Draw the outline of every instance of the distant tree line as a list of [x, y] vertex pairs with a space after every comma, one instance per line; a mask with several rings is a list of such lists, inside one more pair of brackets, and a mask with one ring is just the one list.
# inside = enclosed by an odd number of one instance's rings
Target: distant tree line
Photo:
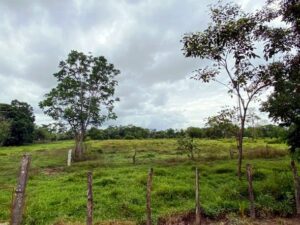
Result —
[[[216, 126], [200, 128], [201, 127], [190, 127], [186, 129], [172, 129], [172, 128], [164, 130], [153, 130], [131, 125], [126, 126], [110, 126], [105, 129], [99, 129], [94, 127], [88, 130], [87, 134], [87, 138], [94, 140], [119, 139], [144, 139], [151, 138], [149, 139], [177, 138], [187, 136], [194, 138], [206, 138], [210, 139], [229, 138], [234, 138], [235, 134], [233, 129], [228, 129], [228, 127]], [[287, 135], [287, 129], [283, 127], [275, 125], [265, 125], [254, 127], [247, 127], [245, 130], [245, 137], [252, 138], [276, 138], [280, 140], [284, 140]]]
[[[27, 103], [14, 100], [9, 104], [0, 104], [0, 145], [6, 146], [17, 145], [21, 145], [36, 142], [46, 142], [64, 140], [70, 140], [75, 138], [73, 132], [65, 126], [59, 123], [54, 123], [46, 125], [37, 125], [34, 123], [35, 119], [33, 112], [33, 108]], [[209, 117], [204, 128], [196, 127], [189, 127], [186, 129], [173, 129], [159, 130], [143, 128], [138, 126], [131, 125], [123, 126], [110, 126], [104, 129], [100, 129], [95, 127], [89, 128], [86, 133], [85, 139], [97, 140], [118, 139], [153, 139], [176, 138], [183, 137], [215, 139], [224, 138], [232, 138], [236, 137], [237, 127], [231, 122], [227, 120], [223, 120], [220, 122], [217, 117]], [[269, 124], [271, 125], [265, 125], [249, 127], [245, 129], [244, 137], [253, 138], [276, 138], [280, 140], [285, 140], [288, 134], [288, 129], [280, 126]]]

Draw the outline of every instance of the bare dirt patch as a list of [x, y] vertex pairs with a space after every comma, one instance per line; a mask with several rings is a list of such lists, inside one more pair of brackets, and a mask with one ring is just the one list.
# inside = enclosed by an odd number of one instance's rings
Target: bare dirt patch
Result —
[[56, 168], [46, 168], [42, 170], [42, 173], [46, 175], [55, 175], [62, 172], [64, 169], [63, 167], [58, 167]]
[[[262, 218], [254, 220], [249, 218], [227, 217], [222, 218], [215, 220], [210, 219], [203, 216], [201, 225], [300, 225], [300, 218]], [[172, 216], [164, 218], [160, 218], [157, 224], [160, 225], [194, 225], [195, 218], [194, 213], [187, 213], [183, 214], [173, 215]]]

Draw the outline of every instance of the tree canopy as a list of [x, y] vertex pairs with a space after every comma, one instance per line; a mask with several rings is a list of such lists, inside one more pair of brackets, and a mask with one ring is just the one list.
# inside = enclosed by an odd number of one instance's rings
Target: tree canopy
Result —
[[[232, 97], [236, 96], [240, 123], [239, 124], [238, 141], [239, 139], [238, 148], [239, 155], [238, 172], [238, 176], [241, 177], [241, 170], [243, 146], [243, 140], [245, 124], [247, 116], [247, 112], [250, 103], [258, 98], [259, 94], [271, 84], [266, 68], [265, 64], [256, 64], [255, 59], [261, 57], [256, 47], [258, 39], [257, 34], [257, 30], [259, 30], [260, 20], [253, 14], [244, 12], [238, 5], [230, 3], [226, 4], [218, 3], [217, 5], [210, 8], [210, 13], [211, 23], [203, 31], [185, 34], [182, 40], [183, 44], [183, 51], [186, 57], [192, 57], [211, 61], [211, 65], [197, 70], [193, 78], [201, 81], [205, 83], [215, 81], [225, 86]], [[225, 74], [228, 79], [223, 79]]]
[[1, 128], [2, 138], [2, 145], [21, 145], [25, 143], [31, 143], [33, 140], [34, 123], [35, 119], [33, 112], [33, 108], [28, 104], [24, 102], [21, 102], [17, 100], [13, 100], [10, 104], [0, 104], [0, 110], [1, 126], [3, 130]]
[[57, 79], [58, 85], [45, 95], [45, 100], [40, 102], [40, 106], [46, 114], [50, 116], [55, 120], [63, 122], [69, 126], [74, 134], [76, 139], [75, 157], [79, 160], [82, 158], [83, 148], [82, 142], [88, 126], [100, 126], [105, 121], [109, 119], [115, 119], [116, 117], [115, 113], [113, 112], [114, 104], [118, 99], [114, 97], [115, 89], [117, 85], [117, 81], [115, 78], [120, 72], [119, 70], [115, 69], [113, 64], [107, 62], [106, 58], [103, 56], [95, 57], [90, 54], [87, 55], [81, 52], [75, 51], [71, 51], [66, 60], [59, 63], [59, 71], [53, 75]]
[[[290, 126], [290, 132], [288, 136], [288, 142], [291, 148], [291, 152], [295, 153], [297, 149], [300, 149], [300, 19], [300, 2], [297, 0], [272, 0], [260, 14], [265, 18], [264, 22], [274, 21], [275, 19], [279, 19], [286, 25], [284, 26], [275, 27], [269, 24], [262, 24], [260, 32], [261, 38], [266, 42], [265, 49], [265, 57], [271, 57], [275, 55], [279, 55], [278, 60], [269, 64], [270, 75], [274, 89], [274, 90], [262, 107], [263, 111], [268, 112], [270, 117], [286, 126]], [[277, 8], [272, 7], [272, 4], [279, 4]]]

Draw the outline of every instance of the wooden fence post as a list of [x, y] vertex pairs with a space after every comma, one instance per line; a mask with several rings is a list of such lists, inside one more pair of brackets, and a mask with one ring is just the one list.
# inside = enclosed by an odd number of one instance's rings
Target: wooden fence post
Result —
[[298, 174], [296, 164], [295, 166], [295, 161], [293, 160], [291, 160], [291, 167], [293, 175], [295, 191], [295, 199], [296, 205], [297, 215], [300, 215], [300, 179]]
[[198, 168], [196, 168], [195, 179], [195, 200], [196, 206], [195, 219], [196, 217], [195, 225], [201, 225], [201, 217], [200, 200], [199, 193], [200, 189], [199, 186], [200, 188], [199, 181], [199, 172]]
[[230, 159], [233, 159], [234, 155], [233, 149], [231, 147], [229, 151], [230, 157]]
[[72, 154], [72, 150], [71, 148], [68, 152], [67, 166], [71, 166]]
[[87, 219], [86, 224], [88, 225], [92, 225], [93, 221], [93, 199], [92, 182], [92, 172], [88, 172], [87, 175]]
[[254, 196], [252, 182], [252, 166], [249, 164], [246, 165], [247, 169], [247, 175], [248, 185], [248, 189], [250, 205], [250, 216], [251, 218], [255, 218], [255, 211], [254, 200]]
[[134, 152], [133, 158], [132, 156], [133, 163], [135, 166], [136, 162], [136, 149]]
[[151, 194], [152, 184], [153, 172], [153, 168], [150, 168], [148, 175], [147, 186], [146, 203], [147, 218], [146, 225], [152, 225], [151, 216]]
[[11, 224], [14, 225], [20, 225], [22, 221], [23, 212], [25, 199], [25, 193], [28, 177], [29, 170], [30, 164], [30, 160], [31, 160], [30, 156], [25, 154], [22, 158], [21, 163], [20, 173], [19, 175], [18, 182], [17, 186], [15, 190], [15, 194], [12, 207]]

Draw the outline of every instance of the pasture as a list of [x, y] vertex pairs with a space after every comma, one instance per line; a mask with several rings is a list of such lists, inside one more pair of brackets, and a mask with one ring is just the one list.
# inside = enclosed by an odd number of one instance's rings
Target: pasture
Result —
[[[246, 176], [240, 181], [236, 178], [237, 153], [232, 160], [228, 151], [235, 146], [235, 141], [230, 139], [211, 140], [197, 139], [198, 150], [193, 161], [188, 158], [186, 153], [177, 149], [177, 143], [175, 139], [150, 139], [148, 140], [121, 140], [87, 141], [87, 159], [82, 162], [73, 163], [71, 167], [67, 167], [67, 150], [73, 147], [73, 141], [66, 141], [15, 147], [0, 147], [0, 222], [9, 221], [12, 190], [15, 186], [21, 157], [25, 153], [29, 153], [32, 158], [30, 173], [26, 194], [26, 205], [24, 218], [25, 224], [58, 224], [70, 222], [84, 223], [86, 216], [86, 175], [88, 171], [93, 171], [94, 210], [94, 221], [102, 224], [111, 221], [119, 221], [130, 224], [142, 224], [145, 220], [145, 204], [147, 173], [151, 166], [154, 170], [152, 200], [153, 219], [155, 222], [169, 216], [184, 213], [188, 213], [194, 211], [194, 171], [197, 166], [200, 172], [200, 198], [202, 210], [206, 217], [213, 219], [222, 218], [226, 215], [241, 217], [248, 215], [248, 197]], [[294, 213], [293, 184], [287, 145], [271, 140], [245, 140], [243, 169], [244, 173], [246, 163], [251, 163], [254, 170], [254, 193], [257, 212], [260, 217], [281, 216], [287, 216]], [[136, 165], [131, 161], [136, 150]]]

